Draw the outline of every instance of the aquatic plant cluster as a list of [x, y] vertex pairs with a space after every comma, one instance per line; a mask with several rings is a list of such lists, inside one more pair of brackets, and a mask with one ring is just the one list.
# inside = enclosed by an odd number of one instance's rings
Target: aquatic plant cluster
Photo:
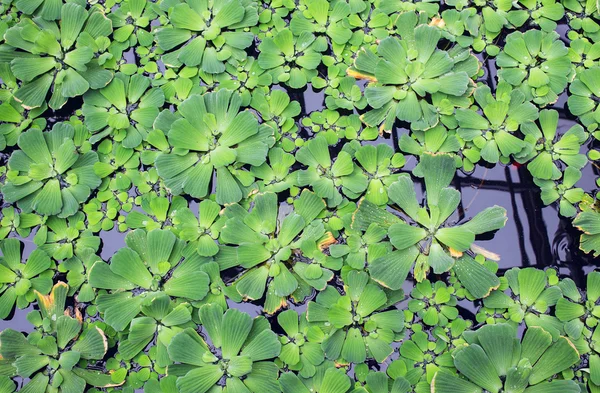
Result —
[[[499, 275], [497, 250], [486, 250], [484, 241], [507, 224], [506, 209], [496, 205], [465, 216], [460, 191], [452, 186], [457, 171], [472, 172], [478, 164], [524, 164], [539, 188], [544, 205], [552, 204], [581, 231], [580, 249], [600, 256], [600, 209], [594, 197], [577, 186], [584, 167], [600, 157], [589, 141], [600, 138], [600, 15], [596, 0], [448, 0], [444, 1], [352, 0], [3, 0], [0, 4], [0, 186], [0, 319], [10, 319], [16, 310], [28, 309], [29, 334], [8, 328], [0, 332], [0, 393], [162, 392], [167, 393], [553, 393], [600, 392], [600, 272], [589, 272], [585, 289], [553, 269], [513, 268]], [[324, 92], [325, 108], [306, 114], [293, 94], [306, 87]], [[121, 232], [125, 244], [106, 260], [101, 257], [101, 233]], [[567, 96], [566, 107], [579, 122], [563, 133], [554, 103]], [[477, 309], [474, 321], [461, 316], [457, 303], [467, 301]], [[398, 127], [405, 129], [393, 148], [380, 138]], [[243, 303], [259, 304], [263, 312], [254, 318], [243, 310]], [[481, 62], [492, 60], [498, 75], [488, 75]], [[558, 24], [569, 27], [565, 38], [556, 33]]]

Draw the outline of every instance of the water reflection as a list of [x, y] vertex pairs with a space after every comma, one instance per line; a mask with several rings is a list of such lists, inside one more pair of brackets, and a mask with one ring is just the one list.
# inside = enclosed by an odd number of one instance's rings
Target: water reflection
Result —
[[9, 328], [22, 332], [26, 333], [30, 333], [34, 330], [34, 326], [28, 321], [26, 317], [29, 312], [34, 310], [34, 306], [30, 304], [30, 306], [24, 309], [20, 309], [16, 308], [14, 312], [5, 320], [0, 320], [0, 331]]
[[103, 260], [108, 261], [116, 251], [126, 246], [125, 239], [126, 233], [119, 232], [116, 227], [109, 231], [101, 231], [99, 235], [102, 241], [100, 251], [100, 256]]

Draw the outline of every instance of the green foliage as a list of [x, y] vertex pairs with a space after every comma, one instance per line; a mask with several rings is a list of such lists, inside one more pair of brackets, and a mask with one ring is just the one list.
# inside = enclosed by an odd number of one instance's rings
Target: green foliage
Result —
[[317, 295], [316, 301], [308, 302], [307, 319], [309, 323], [318, 325], [325, 334], [321, 347], [326, 357], [341, 364], [350, 363], [362, 363], [368, 358], [381, 363], [391, 355], [393, 351], [391, 344], [395, 341], [399, 341], [404, 328], [404, 320], [402, 312], [396, 309], [385, 311], [390, 306], [386, 292], [370, 279], [368, 273], [352, 271], [348, 273], [345, 288], [346, 294], [342, 295], [331, 286]]
[[334, 274], [332, 270], [339, 270], [341, 263], [332, 258], [316, 259], [305, 259], [295, 255], [296, 250], [306, 253], [314, 250], [320, 240], [328, 236], [322, 221], [317, 219], [325, 207], [325, 202], [314, 193], [304, 190], [294, 204], [293, 210], [278, 219], [283, 212], [283, 207], [278, 207], [276, 194], [269, 192], [258, 194], [254, 199], [254, 207], [248, 211], [238, 204], [230, 205], [223, 213], [225, 220], [220, 233], [220, 247], [215, 259], [222, 271], [239, 265], [247, 271], [236, 280], [236, 288], [242, 298], [254, 300], [262, 298], [266, 291], [265, 311], [272, 313], [286, 305], [286, 299], [295, 294], [302, 300], [304, 292], [311, 287], [317, 290], [324, 290]]
[[[22, 84], [15, 94], [15, 97], [27, 110], [45, 105], [47, 93], [52, 92], [48, 105], [54, 109], [62, 108], [69, 98], [81, 96], [90, 89], [98, 89], [107, 85], [113, 77], [112, 72], [102, 69], [102, 63], [111, 57], [108, 53], [100, 55], [110, 44], [109, 36], [112, 32], [112, 25], [99, 8], [86, 9], [77, 3], [72, 2], [64, 4], [60, 7], [60, 25], [51, 20], [58, 19], [55, 13], [50, 20], [45, 20], [40, 17], [32, 19], [23, 18], [20, 22], [6, 31], [0, 62], [10, 62], [11, 71]], [[18, 1], [23, 4], [28, 2]]]
[[13, 206], [3, 208], [0, 212], [2, 217], [0, 221], [0, 239], [4, 239], [11, 234], [16, 234], [22, 237], [28, 237], [32, 229], [36, 227], [42, 223], [42, 218], [38, 215], [34, 213], [21, 213]]
[[597, 225], [600, 223], [600, 213], [595, 210], [593, 206], [586, 206], [577, 216], [573, 221], [573, 225], [579, 229], [582, 233], [580, 239], [580, 249], [587, 253], [593, 252], [594, 256], [600, 255], [600, 226]]
[[152, 20], [156, 18], [157, 14], [152, 2], [145, 0], [125, 0], [116, 4], [107, 16], [111, 20], [114, 31], [111, 46], [111, 52], [122, 52], [123, 50], [132, 46], [139, 45], [136, 49], [138, 54], [143, 54], [147, 47], [151, 46], [154, 40], [152, 35], [148, 30]]
[[90, 140], [93, 144], [107, 136], [112, 136], [116, 142], [121, 142], [125, 148], [134, 148], [140, 145], [142, 141], [146, 139], [148, 132], [152, 127], [153, 123], [165, 101], [163, 91], [159, 89], [149, 89], [152, 81], [143, 75], [135, 75], [130, 77], [118, 72], [112, 81], [104, 88], [88, 92], [84, 96], [84, 103], [82, 107], [86, 127], [95, 134]]
[[183, 65], [193, 67], [197, 66], [203, 71], [210, 74], [217, 74], [225, 71], [225, 61], [234, 64], [246, 57], [244, 49], [251, 45], [253, 38], [251, 33], [242, 30], [254, 25], [258, 22], [257, 3], [251, 0], [229, 0], [217, 2], [186, 0], [179, 1], [165, 1], [160, 3], [160, 11], [165, 14], [170, 24], [157, 30], [155, 38], [160, 49], [166, 53], [161, 57], [165, 65], [176, 68]]
[[423, 322], [426, 326], [446, 326], [451, 321], [458, 317], [458, 310], [456, 306], [458, 302], [452, 287], [447, 287], [441, 280], [433, 284], [428, 280], [425, 280], [416, 284], [411, 294], [411, 299], [408, 304], [408, 310], [416, 314]]
[[567, 369], [578, 361], [579, 354], [570, 341], [564, 337], [553, 339], [552, 335], [539, 326], [527, 329], [522, 339], [515, 338], [515, 331], [510, 325], [502, 324], [485, 326], [465, 336], [468, 344], [457, 349], [453, 354], [454, 364], [461, 378], [446, 371], [438, 371], [432, 381], [432, 392], [443, 393], [470, 391], [479, 392], [483, 389], [490, 392], [500, 392], [508, 388], [523, 391], [529, 386], [539, 385], [536, 389], [544, 391], [580, 392], [580, 388], [574, 380], [559, 380], [547, 381], [550, 377]]
[[[485, 85], [480, 85], [473, 94], [479, 107], [469, 109], [457, 108], [456, 117], [459, 127], [456, 134], [464, 140], [471, 142], [473, 150], [478, 152], [481, 159], [489, 163], [496, 163], [500, 161], [506, 163], [510, 160], [511, 156], [520, 154], [526, 147], [526, 143], [513, 134], [524, 124], [536, 120], [538, 116], [538, 111], [532, 103], [527, 101], [523, 92], [512, 88], [508, 83], [501, 81], [496, 88], [496, 98], [492, 95], [489, 87]], [[479, 110], [483, 111], [483, 116], [476, 112]]]
[[276, 138], [281, 146], [286, 151], [292, 151], [295, 147], [294, 140], [297, 136], [298, 128], [294, 120], [301, 113], [301, 107], [298, 101], [292, 101], [288, 94], [281, 90], [274, 90], [267, 94], [260, 90], [256, 90], [252, 95], [250, 106], [259, 112], [262, 119], [273, 127], [277, 133]]
[[279, 314], [277, 318], [278, 323], [286, 334], [280, 338], [282, 345], [281, 351], [279, 358], [283, 363], [287, 369], [298, 372], [301, 377], [306, 378], [313, 377], [317, 371], [317, 367], [322, 364], [325, 358], [321, 344], [325, 337], [321, 329], [316, 326], [310, 326], [307, 321], [304, 313], [299, 315], [293, 310], [286, 310]]
[[[597, 172], [598, 106], [600, 94], [600, 13], [594, 0], [413, 0], [2, 0], [0, 7], [0, 319], [6, 320], [0, 333], [0, 392], [49, 393], [416, 393], [600, 393], [600, 273], [588, 270], [600, 253], [600, 209], [590, 177]], [[521, 194], [528, 217], [542, 224], [558, 213], [569, 246], [576, 230], [579, 248], [590, 257], [582, 258], [557, 235], [555, 243], [569, 252], [559, 268], [535, 269], [527, 249], [522, 260], [508, 260], [503, 249], [487, 250], [478, 245], [506, 225], [508, 212], [498, 205], [473, 214], [471, 207], [481, 188], [498, 188], [488, 169], [504, 172], [509, 192]], [[518, 238], [523, 237], [516, 198], [512, 206]], [[587, 274], [587, 287], [578, 289], [578, 270]], [[472, 199], [463, 201], [460, 191], [473, 186]], [[535, 192], [549, 209], [530, 203]], [[512, 234], [496, 238], [509, 248]], [[553, 267], [557, 260], [537, 261]]]
[[102, 261], [95, 262], [89, 272], [89, 284], [94, 288], [109, 290], [97, 297], [98, 310], [104, 314], [104, 321], [117, 331], [121, 331], [129, 325], [143, 308], [153, 301], [155, 297], [165, 294], [175, 299], [182, 299], [186, 301], [201, 301], [209, 292], [210, 276], [199, 268], [207, 262], [197, 255], [184, 259], [182, 254], [184, 245], [170, 230], [156, 229], [146, 232], [140, 228], [128, 233], [125, 239], [127, 247], [122, 248], [113, 255], [109, 264]]
[[568, 56], [568, 50], [564, 43], [559, 39], [559, 35], [555, 31], [547, 32], [536, 30], [529, 30], [525, 33], [517, 32], [511, 33], [506, 39], [506, 43], [502, 52], [496, 57], [496, 63], [499, 68], [498, 75], [501, 79], [522, 90], [526, 97], [539, 106], [544, 107], [557, 101], [560, 94], [575, 75], [573, 67]]
[[574, 344], [581, 354], [589, 354], [589, 367], [587, 379], [589, 388], [591, 390], [597, 389], [600, 375], [598, 348], [598, 343], [600, 331], [597, 331], [598, 315], [596, 303], [599, 295], [600, 274], [596, 271], [588, 273], [584, 296], [582, 296], [574, 282], [570, 279], [565, 279], [559, 284], [565, 296], [558, 301], [556, 305], [556, 315], [559, 320], [564, 323], [564, 330], [568, 337]]
[[[24, 388], [31, 391], [42, 392], [53, 389], [80, 393], [84, 392], [86, 385], [96, 386], [100, 388], [114, 386], [110, 376], [87, 367], [95, 361], [103, 358], [107, 350], [107, 342], [104, 332], [96, 326], [86, 324], [81, 321], [81, 315], [77, 309], [74, 314], [64, 309], [69, 285], [59, 281], [52, 289], [51, 294], [46, 296], [37, 293], [40, 310], [34, 317], [40, 322], [38, 329], [26, 337], [21, 333], [12, 329], [4, 329], [0, 335], [1, 350], [0, 354], [4, 360], [10, 362], [10, 366], [3, 368], [2, 375], [10, 377], [17, 375], [30, 379]], [[51, 371], [52, 379], [47, 375], [46, 370]]]
[[424, 24], [414, 12], [401, 13], [396, 22], [397, 30], [401, 38], [389, 37], [381, 41], [374, 52], [369, 48], [362, 49], [356, 58], [353, 67], [348, 71], [351, 76], [369, 81], [364, 93], [372, 110], [364, 115], [363, 120], [367, 125], [378, 126], [383, 123], [383, 129], [389, 131], [396, 119], [412, 123], [410, 127], [419, 130], [426, 130], [438, 124], [439, 120], [438, 110], [432, 103], [430, 97], [433, 93], [448, 96], [449, 105], [459, 100], [468, 93], [472, 66], [477, 70], [477, 60], [464, 51], [443, 51], [436, 48], [442, 32], [436, 27]]
[[255, 393], [280, 392], [277, 380], [279, 369], [272, 359], [278, 356], [281, 350], [281, 345], [275, 333], [271, 331], [268, 321], [263, 317], [252, 318], [247, 314], [235, 309], [224, 311], [218, 304], [202, 306], [199, 311], [199, 318], [210, 340], [210, 345], [193, 329], [185, 329], [172, 337], [167, 348], [169, 357], [174, 364], [169, 367], [169, 374], [177, 377], [177, 390], [182, 393], [203, 393], [209, 391], [225, 376], [227, 386], [234, 386], [238, 389]]
[[327, 200], [327, 204], [331, 207], [339, 205], [342, 201], [342, 193], [337, 189], [340, 188], [345, 195], [353, 199], [357, 198], [367, 190], [368, 179], [358, 165], [354, 163], [352, 153], [343, 149], [338, 154], [336, 160], [332, 161], [326, 136], [322, 132], [300, 148], [296, 154], [296, 160], [309, 168], [296, 171], [296, 185], [303, 187], [310, 185], [318, 196]]
[[299, 392], [303, 393], [314, 392], [347, 392], [351, 386], [351, 382], [344, 369], [337, 369], [329, 362], [318, 368], [317, 373], [314, 377], [309, 379], [299, 378], [294, 374], [290, 372], [281, 374], [279, 382], [283, 393], [288, 393]]
[[0, 151], [4, 151], [8, 147], [16, 146], [20, 134], [30, 128], [37, 128], [44, 129], [46, 125], [46, 119], [40, 116], [48, 109], [45, 103], [39, 107], [31, 110], [26, 110], [14, 96], [18, 86], [16, 79], [10, 70], [10, 65], [6, 63], [0, 63], [0, 77], [2, 80], [0, 92], [0, 132]]
[[[419, 324], [415, 324], [411, 327], [413, 331], [410, 338], [403, 341], [399, 349], [400, 358], [390, 365], [391, 370], [390, 374], [396, 376], [394, 379], [401, 382], [404, 386], [414, 386], [415, 391], [431, 391], [431, 385], [433, 377], [439, 370], [454, 371], [454, 366], [452, 362], [452, 355], [449, 349], [450, 339], [446, 334], [438, 330], [434, 330], [433, 335], [434, 339], [430, 339], [428, 333], [423, 330], [423, 326]], [[462, 342], [455, 344], [462, 345]]]
[[[404, 214], [406, 218], [401, 218], [377, 206], [365, 198], [354, 215], [352, 224], [354, 229], [365, 230], [374, 223], [385, 229], [392, 245], [396, 250], [372, 261], [369, 265], [370, 276], [382, 285], [391, 289], [399, 289], [414, 266], [414, 277], [419, 282], [425, 279], [431, 268], [436, 275], [454, 269], [459, 279], [472, 295], [479, 298], [487, 296], [491, 290], [499, 285], [498, 279], [488, 270], [470, 257], [466, 252], [470, 250], [477, 235], [503, 228], [507, 220], [505, 209], [498, 206], [491, 207], [481, 212], [466, 223], [455, 225], [449, 220], [460, 202], [461, 197], [460, 192], [448, 186], [454, 177], [455, 160], [447, 154], [426, 154], [421, 157], [421, 162], [415, 170], [424, 177], [426, 193], [426, 204], [422, 206], [418, 202], [413, 181], [407, 176], [402, 176], [388, 188], [388, 195], [394, 206]], [[392, 268], [395, 274], [389, 273]]]
[[85, 130], [79, 125], [73, 126], [68, 123], [56, 123], [50, 132], [43, 132], [37, 128], [33, 128], [22, 134], [19, 138], [18, 144], [20, 149], [13, 152], [8, 163], [7, 179], [2, 188], [2, 192], [7, 202], [16, 203], [25, 212], [35, 212], [45, 215], [56, 215], [63, 218], [70, 216], [76, 213], [80, 204], [84, 202], [90, 195], [92, 191], [100, 185], [100, 178], [94, 173], [94, 165], [98, 160], [98, 154], [91, 150], [89, 145], [77, 145], [80, 138], [85, 137]]
[[45, 295], [49, 293], [53, 284], [53, 264], [50, 258], [46, 252], [40, 249], [35, 250], [23, 261], [22, 252], [23, 245], [18, 239], [10, 238], [0, 241], [0, 251], [2, 251], [2, 256], [0, 260], [0, 280], [2, 284], [0, 299], [0, 319], [5, 319], [12, 311], [15, 305], [21, 309], [28, 307], [30, 303], [34, 301], [36, 292]]
[[155, 162], [158, 173], [165, 182], [166, 187], [175, 195], [184, 193], [197, 198], [205, 197], [209, 192], [209, 188], [214, 172], [216, 173], [217, 202], [222, 204], [236, 202], [248, 195], [247, 189], [254, 180], [250, 172], [244, 170], [243, 165], [248, 164], [258, 166], [265, 162], [269, 148], [273, 143], [273, 129], [267, 125], [259, 125], [257, 118], [249, 111], [240, 111], [241, 103], [240, 94], [227, 90], [221, 90], [215, 93], [209, 93], [203, 96], [193, 95], [180, 104], [175, 115], [171, 117], [167, 131], [170, 151], [159, 154]]
[[317, 68], [321, 62], [322, 54], [327, 48], [327, 40], [323, 37], [317, 37], [309, 31], [303, 30], [300, 34], [294, 35], [289, 29], [285, 29], [278, 32], [272, 37], [265, 38], [260, 44], [258, 48], [260, 52], [257, 59], [259, 66], [271, 74], [274, 82], [280, 83], [284, 83], [295, 89], [303, 88], [309, 81], [317, 75]]
[[[496, 320], [503, 321], [510, 321], [517, 323], [526, 322], [527, 326], [541, 326], [556, 335], [558, 333], [552, 322], [553, 317], [546, 316], [550, 311], [550, 307], [555, 306], [563, 295], [558, 284], [558, 278], [555, 270], [550, 269], [545, 272], [534, 268], [512, 268], [505, 273], [500, 287], [492, 292], [483, 301], [484, 309], [489, 309], [492, 314], [500, 316]], [[482, 312], [477, 319], [481, 321], [485, 316]], [[509, 289], [513, 296], [505, 293]], [[487, 322], [493, 322], [493, 317]]]
[[588, 140], [588, 135], [580, 125], [574, 125], [562, 135], [558, 132], [558, 125], [559, 121], [558, 112], [551, 110], [544, 110], [540, 112], [539, 125], [534, 122], [527, 123], [522, 127], [522, 131], [525, 136], [525, 140], [529, 143], [531, 151], [518, 161], [530, 161], [527, 165], [528, 169], [535, 178], [546, 180], [558, 180], [562, 175], [561, 170], [558, 165], [571, 167], [578, 170], [582, 169], [587, 163], [587, 157], [581, 153], [581, 147]]
[[595, 98], [600, 94], [600, 90], [598, 90], [597, 81], [600, 74], [600, 68], [596, 67], [592, 67], [577, 74], [575, 79], [569, 88], [571, 94], [568, 100], [568, 108], [574, 115], [578, 116], [583, 124], [591, 131], [595, 131], [598, 127], [598, 107]]

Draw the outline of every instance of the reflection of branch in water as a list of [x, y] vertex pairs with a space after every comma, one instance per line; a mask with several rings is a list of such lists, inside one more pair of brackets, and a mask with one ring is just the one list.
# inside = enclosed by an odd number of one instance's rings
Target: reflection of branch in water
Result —
[[[544, 266], [556, 264], [557, 260], [553, 256], [547, 226], [542, 216], [541, 201], [537, 188], [525, 167], [518, 168], [518, 182], [513, 181], [511, 167], [504, 167], [505, 180], [487, 180], [485, 174], [480, 178], [469, 176], [455, 178], [455, 186], [459, 189], [466, 187], [472, 187], [477, 189], [477, 193], [466, 207], [461, 203], [458, 210], [460, 218], [464, 217], [464, 211], [473, 201], [478, 194], [480, 189], [509, 193], [510, 197], [513, 219], [518, 235], [519, 248], [521, 260], [520, 266], [530, 266], [535, 265]], [[528, 227], [530, 243], [535, 257], [532, 261], [527, 253], [527, 247], [525, 237], [525, 223]], [[517, 194], [521, 194], [521, 200], [526, 218], [526, 223], [523, 222], [517, 201]]]
[[526, 185], [530, 192], [522, 192], [521, 197], [529, 225], [529, 234], [533, 250], [536, 257], [535, 265], [547, 265], [552, 264], [553, 259], [549, 239], [548, 231], [542, 215], [540, 196], [537, 192], [532, 192], [532, 190], [537, 190], [536, 186], [533, 182], [530, 174], [523, 165], [518, 170], [519, 176], [521, 183]]
[[519, 211], [516, 202], [515, 188], [512, 179], [511, 173], [509, 167], [505, 167], [506, 183], [510, 193], [511, 201], [511, 205], [513, 210], [513, 214], [515, 225], [519, 234], [518, 238], [519, 240], [519, 245], [522, 261], [522, 266], [529, 266], [530, 262], [526, 252], [524, 238], [524, 229], [519, 215]]
[[[541, 268], [551, 266], [559, 268], [561, 276], [567, 276], [574, 280], [580, 289], [585, 286], [586, 272], [595, 267], [600, 265], [599, 259], [581, 252], [578, 247], [580, 232], [572, 226], [571, 218], [558, 217], [558, 207], [553, 204], [550, 208], [559, 219], [548, 224], [543, 217], [543, 207], [538, 188], [534, 183], [530, 174], [525, 167], [518, 167], [518, 179], [512, 179], [513, 167], [504, 167], [505, 180], [490, 180], [486, 179], [488, 171], [480, 177], [470, 176], [457, 176], [454, 180], [454, 187], [461, 191], [467, 188], [473, 188], [477, 191], [471, 201], [461, 201], [458, 208], [459, 223], [465, 216], [464, 209], [477, 197], [481, 197], [479, 190], [495, 191], [510, 194], [511, 206], [504, 206], [512, 209], [512, 216], [510, 220], [515, 223], [515, 229], [518, 234], [519, 254], [515, 255], [517, 260], [506, 260], [500, 266], [498, 273], [502, 275], [509, 269], [516, 266], [530, 266]], [[528, 256], [528, 246], [533, 250], [533, 256]], [[522, 207], [518, 203], [517, 194], [520, 194]], [[525, 212], [526, 221], [523, 220], [521, 209]], [[529, 239], [525, 238], [525, 231], [529, 232]], [[503, 170], [500, 166], [494, 170]]]
[[[552, 249], [554, 260], [558, 266], [566, 266], [569, 271], [569, 277], [575, 281], [579, 287], [583, 287], [586, 279], [586, 274], [582, 268], [587, 264], [584, 257], [582, 258], [578, 249], [578, 233], [571, 223], [570, 218], [561, 217], [552, 242]], [[561, 259], [561, 251], [564, 250], [564, 259]]]
[[530, 186], [524, 185], [521, 183], [515, 183], [511, 181], [512, 186], [511, 184], [510, 188], [506, 181], [494, 180], [483, 179], [477, 177], [469, 176], [467, 177], [460, 177], [460, 182], [463, 187], [473, 186], [471, 187], [476, 188], [481, 188], [485, 190], [492, 190], [506, 192], [510, 192], [519, 193], [532, 191], [531, 190]]
[[[561, 217], [558, 227], [553, 237], [552, 242], [552, 249], [553, 259], [558, 262], [563, 262], [572, 261], [572, 252], [569, 245], [573, 243], [573, 239], [569, 236], [568, 229], [566, 226], [565, 218]], [[565, 261], [561, 260], [561, 250], [564, 249], [565, 255]]]
[[474, 195], [471, 199], [470, 201], [464, 209], [466, 211], [468, 211], [470, 207], [479, 194], [480, 191], [484, 183], [485, 179], [486, 176], [488, 172], [488, 168], [485, 168], [485, 170], [483, 174], [483, 176], [479, 185], [477, 188], [477, 190]]
[[[462, 197], [461, 196], [457, 209], [458, 217], [458, 221], [461, 222], [465, 217], [465, 209], [464, 209]], [[456, 175], [453, 181], [454, 183], [454, 187], [462, 193], [463, 187], [462, 183], [466, 178], [461, 177]], [[483, 181], [485, 180], [481, 180], [480, 187], [483, 186]], [[479, 189], [476, 191], [479, 192]]]

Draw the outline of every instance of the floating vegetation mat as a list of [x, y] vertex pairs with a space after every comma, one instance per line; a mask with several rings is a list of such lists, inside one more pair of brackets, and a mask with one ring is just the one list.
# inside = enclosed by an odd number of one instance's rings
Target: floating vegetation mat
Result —
[[0, 393], [142, 393], [600, 393], [600, 252], [600, 180], [600, 13], [596, 0], [414, 0], [0, 0]]

